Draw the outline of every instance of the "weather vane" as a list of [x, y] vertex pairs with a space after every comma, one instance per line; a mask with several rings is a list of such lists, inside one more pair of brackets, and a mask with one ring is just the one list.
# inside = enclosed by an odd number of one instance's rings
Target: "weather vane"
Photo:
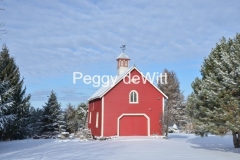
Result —
[[122, 45], [120, 48], [123, 50], [123, 54], [126, 48], [126, 45]]

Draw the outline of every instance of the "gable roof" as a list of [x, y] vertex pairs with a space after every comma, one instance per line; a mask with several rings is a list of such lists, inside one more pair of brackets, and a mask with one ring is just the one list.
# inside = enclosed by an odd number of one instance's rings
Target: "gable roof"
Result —
[[[167, 99], [169, 98], [160, 90], [160, 89], [150, 82], [148, 78], [143, 75], [135, 66], [132, 67], [123, 72], [121, 75], [113, 77], [113, 79], [111, 78], [110, 77], [109, 82], [107, 86], [103, 86], [96, 91], [88, 100], [89, 101], [93, 100], [94, 99], [101, 98], [109, 91], [113, 88], [127, 75], [133, 70], [135, 69], [136, 70], [140, 73], [143, 78], [147, 79], [148, 82], [156, 89]], [[115, 83], [112, 81], [114, 78], [115, 82]]]

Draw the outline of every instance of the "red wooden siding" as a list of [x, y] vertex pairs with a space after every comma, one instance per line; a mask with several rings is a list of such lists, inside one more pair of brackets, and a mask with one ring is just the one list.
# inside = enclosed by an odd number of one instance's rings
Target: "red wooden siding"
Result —
[[[119, 83], [107, 93], [104, 97], [104, 127], [103, 136], [110, 136], [117, 135], [117, 129], [118, 117], [125, 113], [137, 113], [146, 114], [150, 119], [150, 134], [162, 134], [161, 131], [159, 121], [160, 114], [162, 114], [162, 105], [163, 95], [155, 88], [148, 82], [144, 85], [141, 78], [139, 84], [124, 84], [123, 80]], [[139, 100], [137, 104], [129, 104], [129, 94], [132, 90], [136, 90], [138, 92]], [[137, 75], [141, 77], [139, 72], [134, 69], [131, 73], [131, 77]]]
[[[101, 136], [101, 127], [102, 111], [102, 101], [99, 97], [99, 99], [96, 99], [89, 102], [89, 107], [88, 118], [90, 118], [90, 111], [91, 113], [91, 122], [90, 124], [88, 119], [88, 128], [91, 129], [93, 135], [96, 136]], [[98, 126], [96, 129], [96, 116], [97, 112], [99, 113], [98, 116]]]

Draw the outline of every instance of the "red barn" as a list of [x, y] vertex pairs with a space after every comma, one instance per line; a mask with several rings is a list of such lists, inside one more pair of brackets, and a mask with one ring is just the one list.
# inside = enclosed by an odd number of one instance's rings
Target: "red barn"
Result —
[[118, 74], [115, 78], [110, 78], [109, 84], [103, 87], [98, 90], [91, 96], [89, 100], [88, 121], [88, 127], [91, 131], [94, 136], [103, 136], [103, 137], [116, 135], [121, 136], [149, 136], [155, 134], [162, 135], [163, 133], [161, 126], [159, 122], [160, 117], [163, 113], [164, 109], [164, 100], [168, 97], [153, 84], [134, 66], [129, 69], [129, 57], [125, 53], [121, 53], [119, 57], [117, 58]]

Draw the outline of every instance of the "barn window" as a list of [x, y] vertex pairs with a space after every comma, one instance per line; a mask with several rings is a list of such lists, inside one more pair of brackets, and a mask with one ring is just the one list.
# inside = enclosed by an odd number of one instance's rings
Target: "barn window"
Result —
[[120, 64], [121, 68], [123, 65], [123, 61], [119, 61], [121, 62], [121, 66]]
[[99, 112], [97, 112], [96, 115], [96, 128], [98, 128], [98, 123], [99, 119], [98, 121], [99, 117]]
[[129, 102], [132, 103], [138, 103], [138, 92], [134, 90], [132, 90], [129, 95]]
[[91, 112], [89, 112], [89, 123], [91, 123]]
[[127, 65], [127, 61], [125, 61], [125, 67], [129, 66]]

